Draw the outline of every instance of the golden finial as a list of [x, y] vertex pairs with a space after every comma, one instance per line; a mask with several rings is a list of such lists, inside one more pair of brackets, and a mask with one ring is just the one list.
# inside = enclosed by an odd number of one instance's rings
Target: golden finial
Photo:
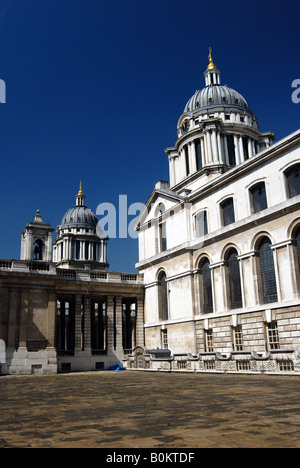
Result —
[[78, 194], [78, 196], [82, 196], [83, 195], [82, 186], [82, 181], [80, 181], [80, 188]]
[[216, 68], [216, 67], [213, 62], [212, 55], [212, 49], [213, 48], [209, 47], [209, 54], [208, 58], [209, 60], [209, 64], [207, 68], [208, 70], [211, 69]]

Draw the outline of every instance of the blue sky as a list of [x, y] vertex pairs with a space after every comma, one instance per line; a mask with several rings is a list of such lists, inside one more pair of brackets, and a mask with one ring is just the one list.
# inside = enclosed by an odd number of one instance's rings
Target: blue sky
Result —
[[[5, 80], [7, 88], [7, 104], [0, 104], [0, 147], [1, 169], [0, 202], [0, 258], [20, 258], [20, 232], [39, 208], [45, 222], [49, 222], [55, 228], [67, 210], [74, 205], [81, 178], [88, 207], [95, 211], [100, 203], [107, 202], [117, 205], [120, 193], [128, 195], [128, 203], [145, 202], [158, 179], [168, 179], [168, 164], [164, 149], [175, 144], [177, 122], [189, 98], [204, 85], [203, 73], [207, 66], [208, 47], [212, 46], [214, 62], [222, 70], [222, 84], [228, 84], [242, 94], [257, 117], [262, 131], [275, 131], [277, 141], [299, 128], [300, 104], [294, 104], [291, 99], [293, 80], [300, 79], [299, 44], [299, 2], [294, 1], [218, 0], [211, 2], [195, 0], [116, 0], [107, 2], [102, 0], [0, 0], [0, 79]], [[137, 241], [130, 239], [110, 239], [107, 256], [112, 270], [135, 271], [134, 265], [138, 259]]]

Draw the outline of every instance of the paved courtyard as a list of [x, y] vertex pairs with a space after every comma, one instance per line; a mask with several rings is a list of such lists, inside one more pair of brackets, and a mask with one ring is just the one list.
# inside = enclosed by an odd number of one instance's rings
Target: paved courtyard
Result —
[[120, 372], [100, 372], [84, 374], [70, 374], [50, 376], [0, 377], [1, 411], [0, 416], [0, 448], [19, 447], [48, 448], [88, 447], [103, 448], [160, 448], [271, 447], [300, 448], [300, 377], [228, 375], [150, 373], [124, 371]]

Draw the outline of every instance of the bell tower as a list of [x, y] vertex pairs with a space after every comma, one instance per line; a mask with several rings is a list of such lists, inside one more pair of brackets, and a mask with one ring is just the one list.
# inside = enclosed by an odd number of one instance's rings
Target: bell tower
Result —
[[25, 230], [20, 234], [22, 235], [21, 242], [21, 260], [25, 260], [34, 261], [34, 260], [48, 262], [52, 261], [52, 251], [53, 235], [54, 229], [51, 228], [50, 224], [44, 223], [41, 217], [39, 209], [37, 211], [34, 221], [30, 222], [26, 225]]

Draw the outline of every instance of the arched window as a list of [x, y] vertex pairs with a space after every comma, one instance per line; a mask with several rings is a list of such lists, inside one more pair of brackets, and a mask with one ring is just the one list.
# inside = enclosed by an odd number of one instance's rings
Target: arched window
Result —
[[159, 311], [160, 320], [165, 321], [169, 319], [168, 293], [167, 278], [165, 272], [161, 272], [158, 279], [158, 289]]
[[35, 241], [34, 248], [34, 260], [43, 260], [43, 252], [44, 244], [42, 240], [39, 239]]
[[300, 164], [298, 164], [285, 171], [285, 175], [287, 184], [287, 189], [288, 197], [291, 198], [300, 194]]
[[250, 188], [251, 202], [252, 213], [257, 213], [267, 208], [267, 200], [266, 196], [265, 183], [261, 182]]
[[230, 302], [230, 308], [233, 309], [242, 308], [242, 296], [241, 285], [240, 270], [238, 256], [236, 249], [231, 249], [228, 253], [226, 257], [227, 277], [228, 293], [228, 297]]
[[213, 313], [213, 304], [212, 283], [210, 265], [208, 258], [202, 261], [200, 269], [200, 302], [202, 306], [203, 313]]
[[160, 203], [157, 208], [156, 211], [156, 216], [158, 216], [158, 254], [167, 250], [167, 237], [166, 222], [163, 218], [163, 214], [164, 214], [166, 210], [164, 204]]
[[294, 245], [295, 245], [296, 258], [297, 266], [299, 269], [300, 272], [300, 225], [294, 232], [292, 236]]
[[268, 303], [277, 302], [278, 298], [277, 293], [276, 279], [275, 272], [273, 252], [271, 248], [271, 242], [269, 238], [265, 237], [259, 242], [258, 246], [257, 251], [259, 262], [260, 283], [261, 289], [261, 299], [263, 304]]

